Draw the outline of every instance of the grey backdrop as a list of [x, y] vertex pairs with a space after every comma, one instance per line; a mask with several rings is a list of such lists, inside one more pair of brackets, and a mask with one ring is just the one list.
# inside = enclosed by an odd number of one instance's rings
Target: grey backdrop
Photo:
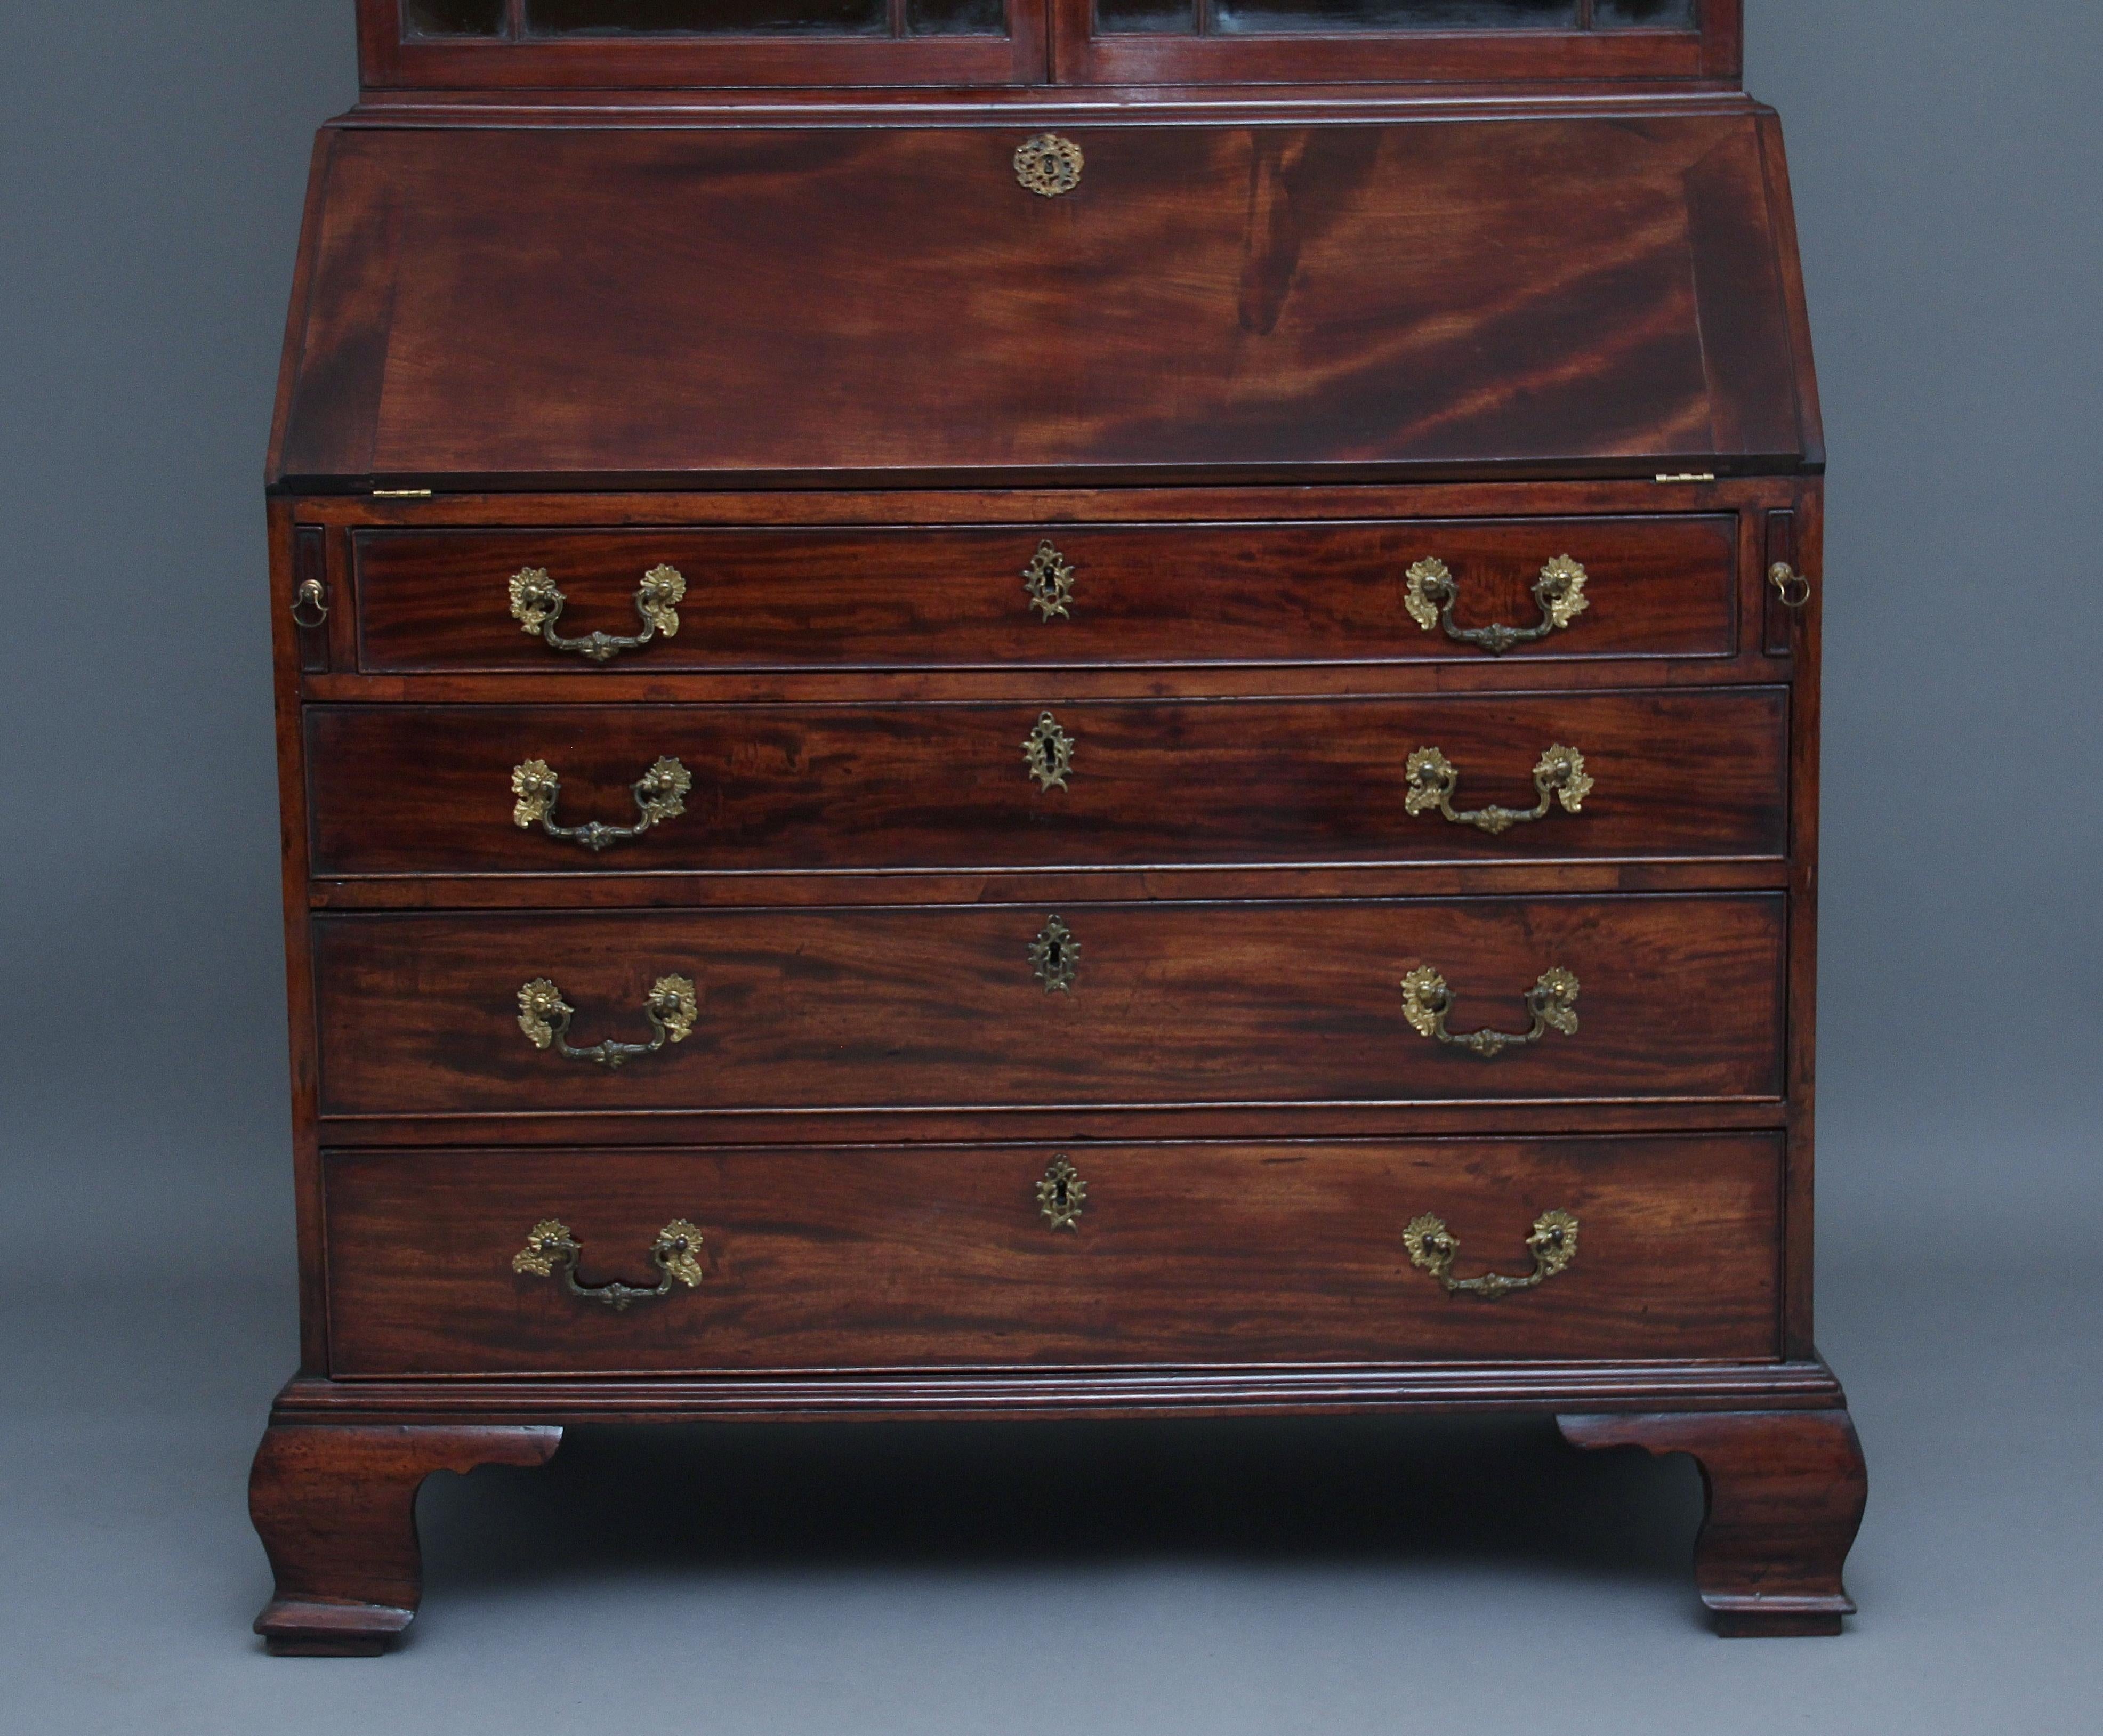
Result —
[[1783, 111], [1791, 150], [1830, 442], [1820, 1339], [1849, 1386], [1871, 1457], [1872, 1510], [1849, 1577], [1865, 1612], [1842, 1642], [1724, 1647], [1701, 1638], [1683, 1567], [1699, 1495], [1684, 1463], [1566, 1456], [1532, 1426], [874, 1431], [578, 1437], [548, 1473], [438, 1480], [424, 1501], [433, 1596], [411, 1645], [386, 1664], [272, 1664], [244, 1636], [269, 1581], [241, 1510], [241, 1476], [273, 1386], [293, 1364], [291, 1232], [260, 468], [312, 129], [355, 95], [349, 0], [6, 0], [0, 24], [0, 997], [5, 1406], [0, 1408], [0, 1689], [19, 1729], [185, 1730], [633, 1727], [672, 1716], [719, 1730], [1443, 1729], [1476, 1724], [1650, 1729], [2078, 1728], [2096, 1617], [2098, 1307], [2090, 1223], [2100, 1091], [2097, 525], [2103, 14], [2090, 0], [1751, 0], [1748, 84]]

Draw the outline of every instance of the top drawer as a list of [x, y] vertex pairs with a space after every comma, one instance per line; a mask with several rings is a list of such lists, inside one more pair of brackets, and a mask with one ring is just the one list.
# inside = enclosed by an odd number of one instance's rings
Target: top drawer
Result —
[[1386, 522], [905, 528], [361, 531], [354, 537], [359, 667], [368, 673], [551, 673], [1038, 667], [1732, 655], [1735, 649], [1735, 517], [1726, 515]]

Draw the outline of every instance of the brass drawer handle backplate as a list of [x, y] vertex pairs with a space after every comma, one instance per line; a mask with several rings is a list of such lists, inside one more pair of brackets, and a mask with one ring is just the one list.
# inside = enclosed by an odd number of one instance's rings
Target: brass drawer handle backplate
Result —
[[685, 813], [684, 797], [691, 791], [692, 778], [677, 758], [660, 757], [630, 788], [640, 816], [637, 824], [625, 828], [593, 821], [573, 828], [557, 824], [553, 816], [561, 789], [559, 775], [544, 761], [532, 758], [514, 768], [510, 784], [514, 797], [514, 823], [527, 830], [536, 824], [550, 837], [577, 843], [598, 854], [616, 843], [638, 839], [654, 828]]
[[1404, 1241], [1414, 1268], [1429, 1272], [1449, 1295], [1465, 1294], [1493, 1301], [1514, 1292], [1532, 1289], [1562, 1272], [1572, 1263], [1576, 1254], [1579, 1220], [1570, 1213], [1558, 1209], [1545, 1211], [1535, 1221], [1525, 1244], [1533, 1259], [1533, 1270], [1525, 1277], [1512, 1278], [1491, 1272], [1474, 1279], [1456, 1279], [1452, 1272], [1459, 1246], [1440, 1218], [1428, 1214], [1417, 1217], [1404, 1230]]
[[1453, 615], [1459, 585], [1446, 564], [1434, 558], [1420, 562], [1407, 569], [1404, 606], [1422, 630], [1428, 633], [1442, 624], [1449, 639], [1478, 647], [1493, 655], [1501, 655], [1518, 645], [1542, 641], [1557, 630], [1566, 628], [1589, 606], [1585, 593], [1588, 577], [1585, 567], [1566, 554], [1546, 563], [1532, 588], [1542, 614], [1538, 625], [1522, 629], [1500, 624], [1465, 629], [1457, 625]]
[[1420, 748], [1409, 755], [1406, 766], [1406, 811], [1411, 817], [1433, 810], [1452, 824], [1472, 826], [1493, 837], [1501, 835], [1515, 825], [1545, 819], [1557, 801], [1569, 815], [1579, 814], [1595, 782], [1586, 772], [1585, 759], [1580, 750], [1558, 744], [1549, 748], [1532, 770], [1539, 801], [1531, 811], [1492, 806], [1470, 810], [1457, 810], [1453, 804], [1460, 770], [1435, 747]]
[[555, 983], [545, 977], [527, 983], [518, 991], [518, 1026], [536, 1049], [554, 1051], [565, 1059], [618, 1068], [631, 1059], [657, 1054], [669, 1044], [682, 1042], [691, 1035], [699, 1015], [696, 988], [690, 978], [668, 975], [654, 982], [643, 1008], [656, 1034], [650, 1044], [632, 1044], [604, 1041], [589, 1048], [574, 1048], [567, 1039], [574, 1012]]
[[647, 571], [633, 601], [643, 631], [632, 637], [616, 637], [596, 631], [581, 637], [567, 639], [555, 632], [567, 600], [545, 569], [527, 568], [514, 575], [509, 582], [510, 611], [526, 634], [540, 637], [553, 649], [576, 653], [602, 666], [624, 651], [639, 650], [660, 634], [668, 639], [677, 635], [680, 624], [676, 606], [686, 596], [687, 581], [675, 568], [661, 565]]
[[648, 1255], [661, 1275], [656, 1288], [646, 1289], [618, 1282], [588, 1285], [578, 1282], [576, 1272], [582, 1254], [581, 1247], [560, 1219], [549, 1219], [536, 1224], [522, 1250], [512, 1258], [512, 1270], [522, 1275], [548, 1279], [559, 1272], [570, 1294], [623, 1312], [635, 1302], [663, 1298], [671, 1293], [674, 1281], [691, 1289], [701, 1282], [704, 1274], [699, 1259], [704, 1235], [692, 1222], [682, 1219], [672, 1220], [660, 1230]]
[[1032, 193], [1048, 198], [1071, 192], [1079, 184], [1086, 161], [1078, 144], [1055, 133], [1043, 133], [1027, 138], [1016, 150], [1012, 166], [1020, 184]]
[[1558, 966], [1543, 973], [1525, 997], [1532, 1021], [1528, 1032], [1516, 1035], [1487, 1028], [1464, 1035], [1452, 1033], [1446, 1027], [1453, 998], [1441, 973], [1429, 966], [1415, 968], [1401, 982], [1406, 1017], [1420, 1035], [1492, 1060], [1509, 1050], [1536, 1044], [1551, 1028], [1564, 1035], [1574, 1035], [1580, 1028], [1576, 1007], [1580, 992], [1579, 979], [1570, 971]]

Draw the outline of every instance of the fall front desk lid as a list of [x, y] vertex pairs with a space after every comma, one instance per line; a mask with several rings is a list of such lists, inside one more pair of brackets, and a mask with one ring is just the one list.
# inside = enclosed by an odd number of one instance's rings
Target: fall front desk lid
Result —
[[1034, 126], [333, 127], [323, 134], [270, 477], [282, 488], [952, 483], [1647, 475], [1658, 471], [1791, 472], [1822, 463], [1778, 136], [1767, 112], [1745, 106], [1676, 114], [1358, 122], [1293, 126], [1051, 124], [1078, 149], [1078, 180], [1065, 192], [1032, 191], [1016, 161]]

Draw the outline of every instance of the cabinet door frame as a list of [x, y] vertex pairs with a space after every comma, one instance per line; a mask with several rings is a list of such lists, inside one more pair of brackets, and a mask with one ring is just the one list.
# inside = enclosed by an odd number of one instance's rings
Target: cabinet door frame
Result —
[[1052, 78], [1056, 83], [1123, 86], [1506, 82], [1589, 83], [1641, 80], [1734, 85], [1742, 73], [1742, 0], [1698, 0], [1698, 29], [1505, 30], [1278, 33], [1268, 35], [1095, 34], [1095, 0], [1051, 0]]
[[653, 36], [629, 38], [416, 38], [406, 29], [405, 0], [359, 0], [361, 80], [367, 91], [593, 90], [969, 87], [1042, 85], [1048, 80], [1046, 0], [1007, 0], [1009, 36], [903, 35], [904, 0], [887, 0], [896, 36]]

